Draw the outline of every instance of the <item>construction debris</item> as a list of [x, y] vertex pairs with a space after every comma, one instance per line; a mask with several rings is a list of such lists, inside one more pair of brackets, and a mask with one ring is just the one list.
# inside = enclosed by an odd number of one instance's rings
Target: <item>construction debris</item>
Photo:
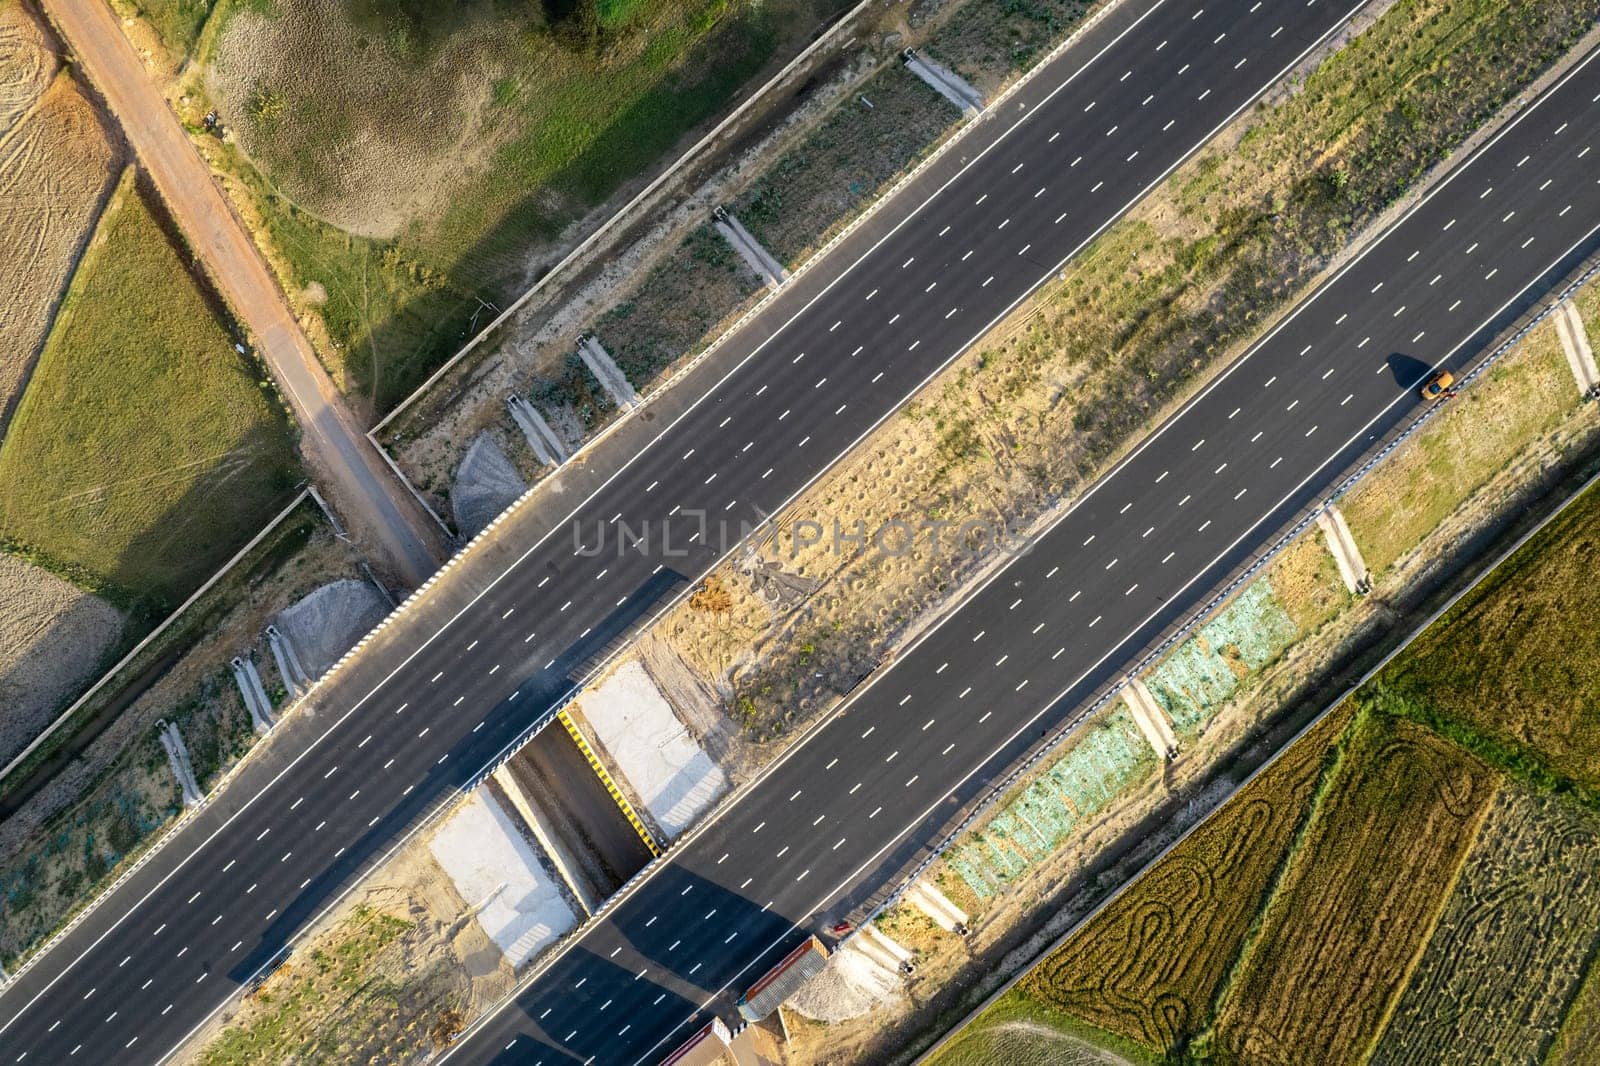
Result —
[[389, 607], [382, 593], [369, 582], [348, 578], [324, 584], [279, 613], [274, 627], [284, 642], [291, 667], [297, 671], [307, 687], [328, 670], [363, 636], [377, 625], [388, 613]]
[[527, 486], [492, 435], [486, 430], [476, 436], [458, 468], [450, 489], [450, 502], [457, 529], [463, 537], [470, 539], [485, 528], [527, 490]]

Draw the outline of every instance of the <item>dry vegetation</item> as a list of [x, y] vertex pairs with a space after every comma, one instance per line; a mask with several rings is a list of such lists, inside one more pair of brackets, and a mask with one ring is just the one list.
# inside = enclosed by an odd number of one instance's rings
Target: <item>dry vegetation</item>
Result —
[[1487, 815], [1484, 830], [1464, 863], [1461, 877], [1377, 1047], [1372, 1063], [1442, 1066], [1484, 1062], [1539, 1062], [1551, 1043], [1600, 941], [1600, 819], [1570, 802], [1518, 788], [1506, 788]]
[[426, 841], [413, 841], [371, 875], [365, 888], [313, 932], [287, 963], [192, 1042], [180, 1061], [187, 1066], [253, 1066], [258, 1063], [297, 1063], [303, 1066], [379, 1063], [397, 1066], [425, 1061], [451, 1042], [473, 1017], [511, 988], [514, 977], [500, 952], [475, 921], [473, 911], [428, 852]]
[[1419, 541], [1474, 490], [1507, 465], [1529, 442], [1553, 433], [1579, 405], [1580, 398], [1551, 323], [1541, 325], [1488, 374], [1484, 386], [1469, 389], [1436, 416], [1425, 434], [1340, 502], [1364, 558], [1373, 573], [1383, 572]]
[[1366, 1055], [1429, 933], [1497, 787], [1497, 775], [1446, 742], [1411, 723], [1365, 715], [1357, 720], [1339, 766], [1318, 796], [1310, 825], [1261, 918], [1261, 926], [1225, 991], [1211, 1037], [1216, 1050], [1231, 1061], [1293, 1065], [1313, 1048], [1330, 1061], [1353, 1062]]
[[[1244, 135], [1205, 152], [1108, 233], [1033, 302], [812, 491], [796, 512], [836, 516], [848, 529], [859, 516], [871, 529], [892, 519], [985, 520], [1023, 529], [1086, 482], [1194, 380], [1254, 335], [1262, 320], [1367, 222], [1584, 30], [1600, 5], [1541, 5], [1534, 11], [1482, 1], [1400, 0], [1383, 18], [1308, 76], [1298, 94], [1252, 115]], [[765, 562], [813, 588], [801, 610], [772, 614], [745, 573], [725, 574], [735, 607], [712, 620], [681, 609], [667, 619], [668, 633], [689, 660], [734, 695], [738, 714], [761, 737], [777, 735], [855, 684], [904, 630], [975, 569], [971, 554], [934, 559], [926, 544], [900, 558], [829, 552], [826, 544], [800, 552], [770, 551]], [[1314, 593], [1291, 606], [1296, 619], [1325, 619], [1338, 603], [1338, 593]], [[1484, 53], [1491, 43], [1502, 59], [1493, 66]]]
[[734, 202], [733, 209], [751, 233], [775, 258], [791, 268], [798, 265], [879, 196], [882, 191], [959, 124], [960, 115], [913, 74], [894, 62], [861, 86], [859, 93], [843, 101], [803, 142], [780, 157]]
[[120, 152], [97, 109], [84, 98], [69, 74], [59, 73], [54, 41], [19, 0], [0, 1], [0, 437], [4, 431], [49, 331], [51, 319], [67, 281], [120, 170]]
[[1137, 889], [1122, 896], [1030, 973], [1012, 995], [1077, 1017], [1161, 1056], [1179, 1051], [1204, 1026], [1219, 986], [1271, 888], [1349, 714], [1331, 714], [1140, 881]]
[[1046, 51], [1067, 35], [1092, 5], [1081, 0], [1008, 0], [1002, 3], [971, 3], [953, 15], [927, 50], [970, 81], [989, 100], [1017, 74], [1033, 64]]
[[213, 299], [190, 272], [131, 176], [122, 185], [79, 269], [0, 449], [0, 532], [8, 547], [151, 619], [167, 612], [238, 548], [286, 499], [300, 476], [290, 426], [260, 366], [236, 354]]
[[1591, 805], [1600, 805], [1600, 720], [1593, 712], [1600, 687], [1600, 587], [1595, 580], [1595, 556], [1600, 547], [1600, 497], [1592, 492], [1572, 506], [1414, 643], [1403, 661], [1396, 664], [1362, 694], [1372, 705], [1428, 723], [1492, 762], [1537, 785], [1575, 793]]

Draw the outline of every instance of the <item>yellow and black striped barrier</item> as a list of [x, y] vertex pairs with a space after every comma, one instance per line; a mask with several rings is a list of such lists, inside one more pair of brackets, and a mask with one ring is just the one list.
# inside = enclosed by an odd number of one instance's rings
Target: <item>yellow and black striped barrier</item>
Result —
[[557, 716], [626, 819], [634, 829], [653, 857], [660, 857], [662, 850], [627, 799], [621, 792], [575, 723], [566, 711], [562, 709]]

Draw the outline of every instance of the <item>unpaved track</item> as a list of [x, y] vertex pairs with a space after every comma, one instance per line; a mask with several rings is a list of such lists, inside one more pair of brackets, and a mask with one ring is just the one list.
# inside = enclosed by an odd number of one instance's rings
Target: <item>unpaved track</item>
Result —
[[285, 302], [281, 292], [240, 221], [236, 218], [188, 136], [151, 81], [104, 0], [42, 0], [42, 7], [117, 120], [175, 220], [236, 315], [252, 331], [256, 345], [289, 400], [302, 430], [302, 450], [318, 481], [327, 487], [359, 543], [396, 579], [414, 588], [434, 572], [446, 551], [441, 534], [369, 446]]

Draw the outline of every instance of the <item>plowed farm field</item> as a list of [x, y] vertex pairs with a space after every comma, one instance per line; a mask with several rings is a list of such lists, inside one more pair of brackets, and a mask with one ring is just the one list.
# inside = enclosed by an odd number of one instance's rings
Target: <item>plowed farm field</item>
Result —
[[1284, 862], [1311, 795], [1330, 758], [1334, 741], [1350, 719], [1348, 707], [1331, 714], [1135, 885], [1020, 983], [1019, 992], [1163, 1055], [1177, 1051], [1205, 1025], [1215, 993]]
[[0, 1], [0, 437], [49, 332], [52, 315], [120, 169], [121, 157], [101, 116], [67, 74], [59, 73], [53, 42], [18, 0]]
[[1509, 786], [1497, 798], [1480, 837], [1469, 854], [1459, 881], [1377, 1048], [1374, 1064], [1430, 1066], [1492, 1062], [1541, 1062], [1581, 982], [1600, 935], [1600, 819], [1567, 801]]
[[1354, 1062], [1363, 1059], [1383, 1026], [1385, 1015], [1434, 924], [1499, 782], [1498, 775], [1433, 734], [1409, 722], [1369, 715], [1358, 719], [1339, 769], [1321, 796], [1303, 841], [1262, 917], [1261, 929], [1224, 997], [1213, 1037], [1227, 1060], [1295, 1066], [1314, 1048], [1325, 1062]]

